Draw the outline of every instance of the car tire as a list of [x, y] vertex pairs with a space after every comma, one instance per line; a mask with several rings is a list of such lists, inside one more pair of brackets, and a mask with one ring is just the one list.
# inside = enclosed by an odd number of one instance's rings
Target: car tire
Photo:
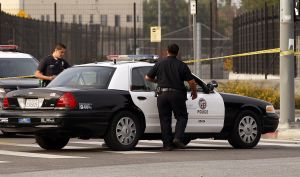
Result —
[[38, 145], [42, 148], [48, 150], [56, 150], [61, 149], [67, 145], [69, 141], [70, 138], [66, 136], [58, 135], [36, 135], [35, 138]]
[[235, 148], [245, 149], [249, 149], [255, 147], [258, 143], [261, 137], [262, 129], [260, 120], [258, 119], [258, 115], [254, 112], [249, 110], [245, 110], [240, 113], [234, 123], [234, 126], [230, 136], [227, 141]]
[[126, 151], [127, 150], [132, 150], [136, 145], [137, 144], [141, 134], [141, 127], [140, 122], [137, 117], [132, 113], [127, 111], [123, 111], [118, 113], [114, 116], [112, 121], [105, 136], [104, 140], [108, 147], [112, 149], [113, 150], [121, 151], [122, 150]]

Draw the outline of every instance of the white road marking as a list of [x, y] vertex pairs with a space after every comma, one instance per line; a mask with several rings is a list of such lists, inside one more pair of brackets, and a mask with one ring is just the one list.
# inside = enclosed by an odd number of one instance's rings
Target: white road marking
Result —
[[108, 152], [113, 153], [124, 154], [128, 155], [137, 154], [152, 154], [159, 153], [159, 152], [145, 151], [105, 151]]
[[4, 150], [0, 150], [0, 154], [2, 155], [15, 156], [30, 157], [39, 158], [56, 159], [67, 159], [82, 158], [86, 158], [88, 157], [76, 156], [72, 156], [56, 155], [47, 154], [37, 153], [22, 152], [8, 151]]
[[291, 147], [300, 147], [300, 144], [290, 144], [276, 143], [261, 142], [259, 142], [258, 145], [267, 146], [276, 146]]
[[[29, 147], [40, 148], [40, 146], [36, 144], [20, 144], [12, 143], [4, 142], [0, 142], [0, 145], [7, 145], [14, 146], [25, 147]], [[66, 146], [62, 149], [90, 149], [94, 147], [86, 147], [70, 146]]]
[[0, 163], [9, 163], [9, 161], [0, 161]]

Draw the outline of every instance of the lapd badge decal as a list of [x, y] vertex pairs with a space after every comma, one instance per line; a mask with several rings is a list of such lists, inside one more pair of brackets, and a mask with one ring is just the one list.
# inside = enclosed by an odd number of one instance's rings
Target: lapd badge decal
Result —
[[207, 104], [206, 100], [204, 98], [200, 98], [198, 102], [199, 108], [201, 109], [197, 110], [198, 115], [199, 114], [208, 114], [208, 110], [206, 110]]

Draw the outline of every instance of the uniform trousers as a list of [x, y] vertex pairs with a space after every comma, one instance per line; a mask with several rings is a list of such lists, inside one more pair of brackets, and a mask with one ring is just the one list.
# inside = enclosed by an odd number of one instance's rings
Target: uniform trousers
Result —
[[186, 105], [186, 96], [187, 96], [185, 92], [177, 91], [165, 91], [158, 95], [157, 102], [158, 109], [159, 113], [160, 122], [162, 135], [162, 139], [164, 147], [173, 145], [172, 144], [173, 137], [172, 134], [172, 111], [176, 120], [175, 133], [174, 138], [178, 139], [182, 141], [184, 136], [184, 132], [187, 124], [188, 119], [188, 115]]

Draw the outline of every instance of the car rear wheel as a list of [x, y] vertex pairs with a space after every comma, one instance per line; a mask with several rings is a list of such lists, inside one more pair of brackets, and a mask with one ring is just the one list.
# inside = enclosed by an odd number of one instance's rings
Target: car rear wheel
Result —
[[248, 110], [244, 111], [242, 111], [238, 116], [234, 124], [234, 127], [228, 140], [228, 141], [234, 148], [238, 148], [247, 149], [255, 147], [258, 143], [261, 137], [261, 123], [258, 118], [257, 114], [252, 111]]
[[58, 135], [37, 135], [35, 136], [37, 144], [42, 148], [48, 150], [56, 150], [61, 149], [66, 146], [69, 141], [70, 138], [66, 136]]
[[104, 138], [107, 145], [109, 147], [114, 150], [132, 150], [136, 145], [137, 144], [141, 134], [141, 128], [140, 123], [138, 119], [133, 113], [126, 111], [122, 111], [115, 115]]

